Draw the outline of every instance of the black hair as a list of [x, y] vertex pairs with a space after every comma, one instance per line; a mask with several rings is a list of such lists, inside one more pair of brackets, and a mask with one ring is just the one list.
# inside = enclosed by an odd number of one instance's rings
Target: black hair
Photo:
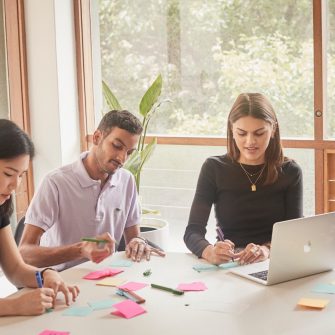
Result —
[[105, 137], [108, 135], [114, 127], [118, 127], [118, 128], [126, 130], [132, 134], [139, 135], [142, 133], [143, 129], [142, 125], [139, 119], [133, 114], [126, 110], [122, 110], [120, 111], [116, 110], [112, 110], [105, 114], [99, 124], [97, 129], [101, 131]]
[[[11, 159], [25, 154], [30, 156], [31, 160], [34, 156], [35, 152], [34, 146], [31, 140], [27, 134], [19, 127], [13, 122], [9, 120], [5, 119], [0, 119], [0, 160]], [[4, 204], [0, 206], [0, 216], [5, 219], [8, 219], [11, 214], [12, 214], [13, 210], [12, 197], [4, 203]]]

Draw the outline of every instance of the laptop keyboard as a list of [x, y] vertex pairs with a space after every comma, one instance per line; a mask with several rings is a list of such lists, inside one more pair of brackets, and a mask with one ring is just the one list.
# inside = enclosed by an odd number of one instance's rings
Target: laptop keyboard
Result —
[[258, 278], [265, 281], [267, 280], [268, 270], [264, 270], [266, 271], [261, 271], [254, 273], [253, 273], [248, 274], [254, 277]]

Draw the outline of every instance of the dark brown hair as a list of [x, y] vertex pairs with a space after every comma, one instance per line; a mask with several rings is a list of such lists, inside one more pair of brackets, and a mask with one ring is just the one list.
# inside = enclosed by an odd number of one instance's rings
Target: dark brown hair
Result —
[[239, 119], [243, 117], [250, 116], [254, 118], [263, 120], [269, 123], [275, 127], [274, 133], [265, 152], [265, 174], [264, 185], [271, 184], [277, 180], [282, 165], [285, 160], [281, 144], [279, 127], [274, 110], [269, 100], [263, 95], [259, 93], [241, 93], [234, 102], [228, 117], [227, 132], [227, 154], [233, 161], [237, 162], [240, 156], [240, 152], [233, 138], [232, 125]]
[[[13, 122], [9, 120], [5, 119], [0, 119], [0, 160], [11, 159], [25, 154], [29, 155], [31, 159], [33, 158], [35, 153], [34, 146], [31, 140], [27, 134]], [[4, 204], [0, 206], [0, 214], [2, 218], [7, 219], [12, 213], [13, 209], [12, 198], [9, 198]]]

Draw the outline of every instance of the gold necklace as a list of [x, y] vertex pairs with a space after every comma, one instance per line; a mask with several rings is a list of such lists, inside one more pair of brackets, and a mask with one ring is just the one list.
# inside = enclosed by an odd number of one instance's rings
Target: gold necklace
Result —
[[265, 163], [264, 165], [262, 169], [261, 169], [259, 174], [256, 180], [255, 181], [254, 183], [249, 176], [249, 174], [242, 165], [243, 164], [239, 163], [241, 167], [251, 184], [251, 191], [255, 192], [257, 190], [256, 185], [256, 184], [260, 178], [264, 170], [265, 166]]

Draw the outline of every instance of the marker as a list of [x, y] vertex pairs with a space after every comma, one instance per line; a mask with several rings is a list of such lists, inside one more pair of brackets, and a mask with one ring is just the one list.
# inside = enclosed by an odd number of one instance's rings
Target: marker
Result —
[[179, 290], [170, 288], [168, 287], [163, 286], [155, 284], [151, 284], [151, 287], [170, 292], [176, 295], [183, 295], [184, 293], [184, 291]]
[[[43, 281], [42, 276], [40, 271], [36, 271], [35, 274], [36, 279], [38, 287], [39, 288], [43, 288]], [[46, 312], [51, 312], [52, 310], [52, 308], [46, 308]]]
[[117, 288], [119, 289], [115, 292], [118, 294], [122, 296], [124, 296], [129, 299], [137, 303], [138, 304], [144, 303], [145, 301], [146, 300], [132, 291], [124, 288]]

